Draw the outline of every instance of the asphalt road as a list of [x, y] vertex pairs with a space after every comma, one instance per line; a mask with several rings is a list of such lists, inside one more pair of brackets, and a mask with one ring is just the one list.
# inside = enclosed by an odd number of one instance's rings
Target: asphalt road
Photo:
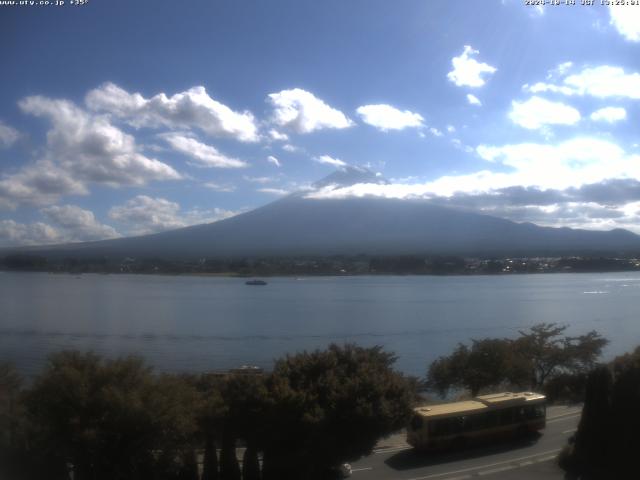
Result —
[[563, 478], [563, 473], [557, 466], [555, 460], [559, 452], [567, 443], [567, 439], [576, 429], [580, 415], [581, 407], [552, 406], [547, 409], [547, 425], [540, 437], [522, 442], [505, 442], [489, 446], [471, 448], [463, 452], [430, 454], [415, 452], [404, 440], [404, 435], [396, 435], [382, 441], [372, 455], [364, 458], [353, 464], [352, 480], [463, 480], [481, 477], [493, 480], [558, 480]]

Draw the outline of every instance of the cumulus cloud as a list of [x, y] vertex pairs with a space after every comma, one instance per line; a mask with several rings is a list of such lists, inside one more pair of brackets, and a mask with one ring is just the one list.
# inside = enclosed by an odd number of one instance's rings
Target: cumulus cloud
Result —
[[466, 97], [469, 104], [472, 105], [478, 106], [482, 106], [482, 103], [475, 95], [471, 94], [467, 94], [467, 96]]
[[138, 195], [122, 205], [112, 207], [107, 214], [113, 220], [124, 226], [128, 234], [139, 235], [153, 233], [185, 227], [190, 225], [213, 222], [234, 216], [237, 212], [216, 208], [208, 210], [202, 210], [196, 209], [183, 211], [178, 203], [159, 197], [151, 197], [144, 195]]
[[74, 178], [70, 172], [49, 160], [41, 160], [31, 165], [28, 165], [13, 173], [3, 174], [0, 178], [0, 208], [7, 209], [12, 209], [21, 204], [41, 205], [56, 202], [59, 197], [66, 195], [86, 195], [88, 190], [84, 182]]
[[61, 172], [72, 178], [75, 182], [100, 183], [112, 186], [129, 185], [142, 185], [152, 180], [172, 180], [181, 178], [180, 174], [167, 164], [141, 154], [133, 137], [112, 125], [106, 117], [91, 115], [67, 100], [54, 100], [39, 96], [31, 96], [20, 101], [19, 105], [23, 112], [39, 117], [47, 118], [53, 126], [47, 134], [46, 158]]
[[609, 9], [610, 17], [610, 22], [618, 32], [627, 40], [634, 42], [640, 42], [640, 8], [636, 5], [610, 5]]
[[596, 121], [601, 121], [610, 123], [614, 123], [626, 119], [627, 113], [625, 109], [621, 107], [605, 107], [593, 112], [590, 116], [591, 120]]
[[277, 167], [281, 167], [281, 164], [280, 160], [276, 157], [271, 155], [267, 157], [267, 161]]
[[365, 105], [358, 107], [356, 111], [361, 118], [363, 122], [372, 126], [382, 131], [395, 130], [401, 130], [412, 127], [419, 128], [424, 126], [424, 119], [420, 114], [412, 112], [408, 110], [400, 110], [390, 105], [384, 104], [374, 104], [370, 105]]
[[0, 220], [0, 245], [5, 246], [38, 245], [42, 245], [58, 243], [61, 239], [59, 232], [54, 228], [42, 222], [37, 222], [29, 224], [18, 223], [13, 220]]
[[161, 93], [147, 99], [139, 93], [130, 93], [112, 83], [106, 83], [87, 94], [85, 102], [92, 111], [106, 112], [124, 120], [134, 127], [168, 127], [174, 129], [196, 128], [212, 136], [231, 138], [244, 142], [255, 142], [259, 140], [258, 129], [255, 119], [249, 111], [237, 112], [222, 103], [211, 98], [203, 86], [198, 86], [171, 96]]
[[278, 126], [287, 128], [299, 134], [304, 134], [323, 129], [343, 129], [355, 125], [344, 113], [331, 107], [311, 93], [298, 88], [268, 94], [268, 100], [273, 109], [272, 121]]
[[190, 136], [177, 133], [161, 134], [161, 136], [174, 150], [187, 156], [192, 159], [191, 165], [207, 168], [244, 168], [249, 165], [241, 160], [223, 155], [215, 147], [203, 143]]
[[312, 158], [317, 162], [323, 164], [331, 165], [337, 167], [344, 167], [348, 165], [346, 162], [337, 158], [334, 158], [328, 155], [320, 155], [322, 156]]
[[640, 99], [640, 74], [636, 72], [628, 73], [622, 68], [608, 65], [584, 68], [580, 72], [564, 77], [561, 84], [539, 82], [532, 85], [524, 85], [524, 90], [534, 93], [550, 92], [569, 96], [574, 95], [583, 96], [587, 95], [599, 98], [621, 98]]
[[73, 205], [63, 205], [61, 206], [53, 206], [41, 209], [42, 214], [52, 223], [56, 226], [61, 236], [65, 242], [88, 241], [120, 237], [118, 232], [112, 227], [108, 225], [102, 224], [97, 220], [92, 212]]
[[360, 197], [377, 197], [397, 199], [422, 199], [438, 204], [477, 211], [518, 221], [531, 221], [542, 225], [579, 227], [596, 229], [627, 228], [640, 232], [640, 156], [628, 154], [614, 143], [590, 138], [576, 138], [556, 145], [529, 143], [498, 146], [478, 146], [478, 153], [492, 168], [461, 175], [448, 175], [424, 182], [361, 183], [347, 186], [323, 185], [306, 193], [306, 197], [314, 199]]
[[1, 121], [0, 122], [0, 149], [7, 148], [11, 147], [21, 136], [17, 130]]
[[7, 246], [42, 245], [99, 240], [120, 237], [119, 233], [111, 226], [102, 224], [97, 220], [92, 212], [73, 205], [63, 205], [44, 208], [39, 211], [45, 217], [48, 223], [36, 222], [26, 224], [17, 222], [13, 220], [0, 220], [0, 245]]
[[528, 129], [539, 129], [548, 125], [572, 125], [580, 121], [581, 116], [578, 110], [568, 105], [558, 102], [553, 102], [537, 96], [535, 96], [524, 102], [513, 101], [509, 117], [514, 123]]
[[288, 135], [285, 134], [274, 129], [270, 129], [268, 133], [270, 138], [275, 141], [288, 141], [289, 139]]
[[288, 152], [290, 153], [294, 153], [299, 151], [301, 149], [298, 147], [290, 144], [286, 144], [282, 146], [282, 148], [283, 150]]
[[483, 75], [488, 76], [494, 74], [498, 69], [486, 63], [478, 62], [473, 56], [478, 55], [480, 52], [467, 45], [465, 46], [461, 55], [451, 59], [453, 70], [447, 74], [447, 78], [457, 86], [480, 87], [484, 85], [486, 81]]
[[467, 174], [443, 176], [425, 183], [403, 184], [359, 184], [342, 188], [329, 188], [308, 194], [318, 198], [341, 198], [351, 196], [380, 196], [388, 198], [429, 198], [433, 196], [449, 197], [455, 194], [487, 192], [513, 187], [533, 187], [537, 188], [563, 190], [612, 179], [640, 179], [640, 156], [628, 154], [616, 144], [603, 140], [579, 137], [555, 145], [535, 143], [526, 143], [497, 146], [481, 145], [477, 147], [477, 154], [498, 171], [486, 169]]

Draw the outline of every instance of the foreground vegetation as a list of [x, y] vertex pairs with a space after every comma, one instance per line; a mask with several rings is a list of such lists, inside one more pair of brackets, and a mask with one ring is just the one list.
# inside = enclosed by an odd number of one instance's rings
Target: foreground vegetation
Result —
[[[107, 360], [93, 354], [68, 351], [51, 355], [46, 369], [26, 388], [13, 369], [5, 364], [0, 369], [0, 470], [0, 478], [66, 480], [72, 470], [75, 480], [195, 480], [314, 479], [335, 478], [335, 468], [343, 462], [351, 461], [371, 452], [378, 439], [403, 427], [409, 417], [414, 400], [414, 386], [410, 380], [392, 369], [395, 357], [378, 347], [370, 348], [331, 345], [327, 350], [288, 356], [278, 360], [270, 375], [177, 375], [155, 374], [138, 357]], [[199, 460], [202, 464], [202, 477], [198, 471]], [[243, 450], [243, 462], [236, 458]]]
[[577, 432], [566, 449], [560, 454], [560, 465], [567, 473], [567, 478], [579, 478], [585, 480], [598, 480], [632, 478], [638, 478], [637, 456], [640, 449], [640, 346], [633, 353], [618, 357], [610, 364], [598, 367], [589, 374], [583, 411]]

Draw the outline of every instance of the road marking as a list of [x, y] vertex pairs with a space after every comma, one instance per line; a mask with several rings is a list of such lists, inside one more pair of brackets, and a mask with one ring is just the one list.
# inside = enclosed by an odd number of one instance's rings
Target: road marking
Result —
[[577, 428], [571, 428], [573, 429], [566, 430], [561, 433], [563, 434], [569, 434], [577, 431]]
[[572, 410], [572, 411], [559, 414], [552, 417], [547, 417], [547, 420], [551, 420], [567, 416], [573, 415], [577, 415], [581, 414], [582, 410], [581, 409], [579, 410]]
[[511, 465], [507, 465], [507, 466], [495, 468], [494, 469], [486, 470], [481, 471], [477, 472], [478, 476], [490, 475], [491, 474], [498, 473], [510, 470], [511, 470], [518, 467], [517, 466]]
[[363, 468], [358, 468], [352, 469], [352, 472], [368, 471], [373, 470], [373, 467], [361, 467]]
[[579, 413], [578, 415], [569, 416], [565, 416], [560, 418], [555, 418], [551, 420], [547, 420], [546, 424], [561, 422], [559, 421], [571, 420], [580, 417]]
[[408, 450], [412, 448], [413, 447], [407, 446], [403, 447], [395, 447], [385, 448], [387, 449], [374, 450], [373, 454], [379, 454], [395, 452], [399, 451]]
[[[519, 462], [519, 461], [531, 459], [542, 456], [553, 454], [551, 457], [544, 457], [544, 461], [555, 457], [555, 455], [562, 449], [556, 449], [547, 451], [536, 454], [521, 457], [507, 460], [487, 465], [481, 465], [449, 472], [445, 472], [419, 477], [415, 477], [408, 480], [424, 480], [441, 477], [448, 475], [452, 475], [474, 471], [493, 467], [497, 467], [501, 465], [512, 464]], [[534, 460], [537, 462], [543, 460]]]

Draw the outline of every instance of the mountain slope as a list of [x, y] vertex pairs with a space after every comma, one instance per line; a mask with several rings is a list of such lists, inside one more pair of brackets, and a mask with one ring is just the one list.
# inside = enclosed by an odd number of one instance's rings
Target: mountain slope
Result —
[[[303, 193], [297, 193], [246, 213], [211, 224], [206, 224], [145, 236], [52, 247], [32, 248], [28, 250], [51, 256], [161, 257], [170, 259], [182, 258], [256, 256], [360, 254], [430, 254], [535, 256], [540, 255], [610, 254], [640, 251], [640, 237], [626, 230], [595, 231], [542, 227], [527, 223], [522, 224], [498, 218], [431, 204], [423, 200], [401, 200], [374, 198], [325, 199], [307, 199]], [[381, 179], [366, 171], [349, 169], [332, 175], [317, 183], [316, 187], [332, 184], [346, 185], [365, 181], [383, 183]]]

